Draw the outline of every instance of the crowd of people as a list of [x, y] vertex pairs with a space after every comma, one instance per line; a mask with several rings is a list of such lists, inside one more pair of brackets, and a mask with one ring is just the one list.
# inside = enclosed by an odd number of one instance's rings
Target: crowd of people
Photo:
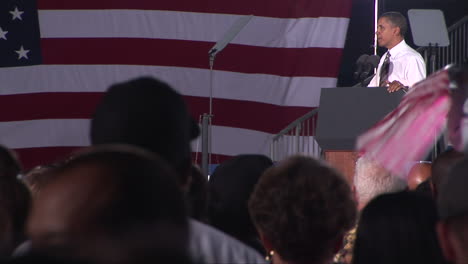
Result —
[[468, 196], [464, 190], [468, 180], [468, 161], [463, 154], [452, 150], [442, 154], [421, 173], [416, 168], [408, 177], [412, 183], [399, 175], [394, 175], [365, 155], [358, 159], [353, 182], [349, 182], [343, 175], [323, 161], [307, 156], [292, 156], [275, 164], [264, 155], [239, 155], [219, 165], [208, 180], [192, 162], [190, 142], [199, 136], [199, 128], [190, 116], [182, 96], [167, 84], [148, 76], [113, 85], [108, 90], [97, 107], [91, 123], [90, 134], [92, 145], [54, 163], [23, 171], [14, 152], [4, 147], [0, 148], [0, 256], [4, 263], [89, 263], [97, 264], [152, 263], [208, 264], [223, 263], [325, 264], [334, 263], [360, 264], [375, 263], [468, 263]]

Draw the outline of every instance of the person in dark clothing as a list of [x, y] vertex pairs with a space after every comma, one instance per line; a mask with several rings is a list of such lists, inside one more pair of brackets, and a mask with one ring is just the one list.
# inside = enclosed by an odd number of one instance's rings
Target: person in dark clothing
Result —
[[258, 155], [252, 154], [250, 155], [239, 155], [220, 164], [211, 175], [209, 183], [209, 220], [211, 225], [229, 234], [250, 246], [256, 249], [263, 255], [265, 253], [248, 211], [247, 204], [249, 198], [258, 180], [264, 171], [273, 165], [272, 160], [264, 155]]
[[417, 263], [432, 264], [440, 264], [445, 263], [437, 238], [435, 230], [435, 225], [437, 221], [437, 211], [433, 200], [429, 197], [415, 192], [403, 191], [403, 192], [384, 194], [379, 196], [370, 202], [361, 213], [356, 236], [353, 255], [352, 264], [362, 264], [366, 263], [385, 264], [392, 264], [396, 263], [405, 264], [413, 264]]

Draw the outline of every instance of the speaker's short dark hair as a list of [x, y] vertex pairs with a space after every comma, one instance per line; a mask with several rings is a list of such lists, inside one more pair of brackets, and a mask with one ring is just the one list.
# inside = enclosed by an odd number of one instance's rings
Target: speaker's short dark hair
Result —
[[397, 12], [386, 12], [379, 17], [382, 18], [384, 17], [388, 19], [390, 23], [391, 23], [395, 26], [400, 28], [400, 34], [403, 38], [405, 36], [408, 30], [408, 26], [407, 19], [401, 13]]

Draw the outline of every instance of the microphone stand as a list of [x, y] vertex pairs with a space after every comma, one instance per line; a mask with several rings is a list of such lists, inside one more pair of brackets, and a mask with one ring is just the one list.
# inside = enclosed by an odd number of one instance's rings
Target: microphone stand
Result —
[[376, 74], [372, 74], [372, 75], [368, 77], [354, 85], [351, 87], [366, 87], [370, 82], [375, 75]]
[[214, 116], [213, 113], [213, 81], [214, 73], [213, 68], [216, 55], [224, 49], [235, 37], [247, 24], [253, 17], [253, 15], [249, 15], [240, 17], [234, 24], [213, 47], [209, 50], [208, 54], [209, 58], [210, 73], [209, 94], [209, 113], [204, 113], [202, 116], [202, 160], [201, 168], [202, 174], [208, 177], [210, 172], [209, 168], [209, 164], [211, 164], [212, 142], [212, 120]]
[[212, 126], [213, 111], [212, 110], [213, 88], [213, 70], [214, 62], [216, 54], [216, 49], [212, 49], [209, 53], [210, 80], [209, 83], [209, 113], [203, 113], [202, 118], [202, 131], [201, 135], [202, 141], [202, 147], [201, 168], [202, 174], [208, 177], [209, 173], [209, 164], [211, 164], [211, 160]]

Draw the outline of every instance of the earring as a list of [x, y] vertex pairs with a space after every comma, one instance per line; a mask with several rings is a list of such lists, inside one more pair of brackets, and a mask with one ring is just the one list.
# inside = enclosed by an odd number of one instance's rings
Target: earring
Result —
[[266, 261], [270, 263], [272, 260], [274, 253], [274, 251], [272, 250], [270, 251], [269, 252], [269, 253], [265, 258]]

